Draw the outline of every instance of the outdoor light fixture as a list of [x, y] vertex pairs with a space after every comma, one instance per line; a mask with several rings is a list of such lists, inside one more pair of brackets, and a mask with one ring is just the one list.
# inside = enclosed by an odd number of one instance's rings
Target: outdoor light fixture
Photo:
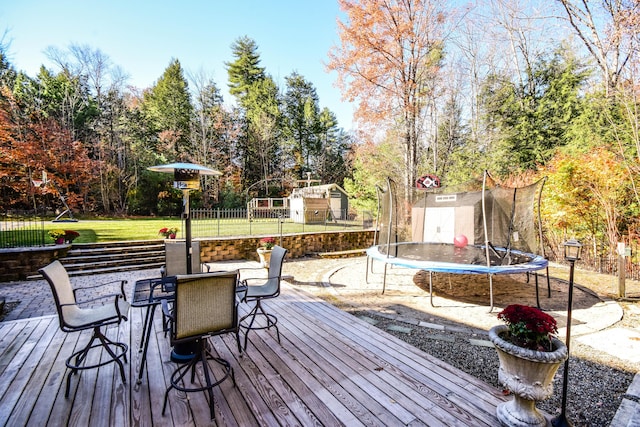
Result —
[[187, 274], [192, 274], [192, 249], [191, 226], [189, 199], [189, 190], [196, 190], [200, 188], [199, 175], [206, 175], [221, 176], [221, 172], [200, 165], [189, 163], [174, 163], [150, 167], [148, 169], [155, 172], [174, 173], [174, 187], [183, 191], [183, 214], [185, 222], [186, 264], [187, 270]]
[[564, 257], [566, 261], [574, 262], [580, 259], [581, 252], [582, 248], [582, 244], [575, 239], [571, 239], [563, 243], [564, 249]]
[[566, 336], [565, 342], [568, 354], [564, 366], [561, 411], [560, 415], [552, 419], [551, 423], [553, 427], [560, 427], [573, 426], [566, 416], [566, 403], [568, 384], [569, 361], [570, 353], [570, 340], [572, 317], [572, 302], [574, 279], [574, 273], [575, 261], [580, 260], [582, 245], [576, 239], [571, 239], [563, 243], [564, 249], [564, 259], [570, 263], [568, 301], [567, 315]]

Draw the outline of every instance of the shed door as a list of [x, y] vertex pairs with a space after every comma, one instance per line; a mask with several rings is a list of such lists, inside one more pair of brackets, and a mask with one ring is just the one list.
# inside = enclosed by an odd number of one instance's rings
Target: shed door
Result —
[[424, 241], [434, 243], [452, 243], [455, 235], [454, 225], [455, 226], [455, 207], [444, 207], [434, 208], [426, 207], [425, 212]]
[[333, 193], [332, 192], [332, 196], [330, 199], [330, 206], [332, 217], [335, 220], [340, 220], [344, 219], [342, 213], [342, 200], [339, 196], [337, 197], [333, 197]]

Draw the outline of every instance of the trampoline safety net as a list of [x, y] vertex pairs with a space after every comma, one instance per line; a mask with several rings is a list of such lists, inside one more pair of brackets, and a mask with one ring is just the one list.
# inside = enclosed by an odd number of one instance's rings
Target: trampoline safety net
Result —
[[529, 185], [520, 187], [509, 187], [497, 185], [485, 171], [483, 182], [468, 186], [464, 191], [446, 188], [423, 190], [414, 195], [415, 204], [406, 207], [398, 195], [398, 185], [391, 179], [387, 179], [386, 188], [378, 188], [379, 209], [378, 218], [379, 230], [376, 237], [376, 243], [382, 252], [390, 256], [397, 256], [393, 252], [397, 250], [396, 243], [407, 242], [418, 242], [454, 244], [454, 240], [465, 241], [469, 245], [497, 248], [507, 255], [503, 261], [508, 264], [508, 255], [511, 250], [544, 256], [539, 211], [540, 198], [545, 178]]

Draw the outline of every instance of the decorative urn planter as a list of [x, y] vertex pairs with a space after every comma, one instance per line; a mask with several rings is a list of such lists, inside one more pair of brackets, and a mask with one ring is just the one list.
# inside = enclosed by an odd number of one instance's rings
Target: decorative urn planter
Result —
[[269, 267], [270, 260], [272, 249], [258, 248], [257, 251], [260, 261], [262, 267], [268, 269]]
[[568, 351], [566, 345], [555, 337], [551, 339], [553, 351], [548, 352], [528, 349], [515, 345], [503, 339], [501, 335], [508, 333], [509, 328], [505, 325], [498, 325], [490, 329], [489, 338], [495, 346], [498, 354], [500, 365], [498, 373], [498, 378], [501, 384], [510, 390], [514, 396], [513, 400], [499, 404], [495, 413], [502, 426], [532, 427], [547, 426], [549, 421], [536, 409], [536, 402], [547, 399], [553, 392], [553, 379], [559, 367], [568, 357]]

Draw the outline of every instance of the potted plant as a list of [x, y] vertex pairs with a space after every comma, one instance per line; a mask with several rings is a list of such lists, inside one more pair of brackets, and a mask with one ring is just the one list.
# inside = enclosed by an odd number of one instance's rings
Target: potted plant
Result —
[[175, 239], [178, 231], [179, 231], [179, 228], [175, 227], [164, 227], [159, 230], [158, 234], [164, 237], [165, 238], [171, 239]]
[[498, 375], [499, 382], [514, 394], [514, 399], [498, 405], [496, 412], [499, 420], [503, 426], [547, 426], [547, 420], [536, 408], [536, 401], [547, 399], [553, 392], [553, 379], [560, 365], [568, 356], [567, 346], [556, 338], [557, 324], [553, 317], [534, 307], [514, 304], [508, 306], [497, 315], [506, 324], [495, 326], [489, 331], [489, 336], [496, 348], [500, 364]]
[[258, 245], [257, 251], [261, 264], [261, 266], [268, 269], [269, 267], [270, 257], [273, 246], [275, 246], [275, 238], [271, 237], [264, 237], [259, 240]]
[[48, 231], [49, 236], [53, 239], [56, 244], [63, 244], [64, 242], [66, 233], [65, 230], [59, 229], [54, 229]]
[[79, 238], [79, 234], [77, 231], [71, 230], [65, 230], [64, 241], [68, 243], [72, 243], [78, 236]]

